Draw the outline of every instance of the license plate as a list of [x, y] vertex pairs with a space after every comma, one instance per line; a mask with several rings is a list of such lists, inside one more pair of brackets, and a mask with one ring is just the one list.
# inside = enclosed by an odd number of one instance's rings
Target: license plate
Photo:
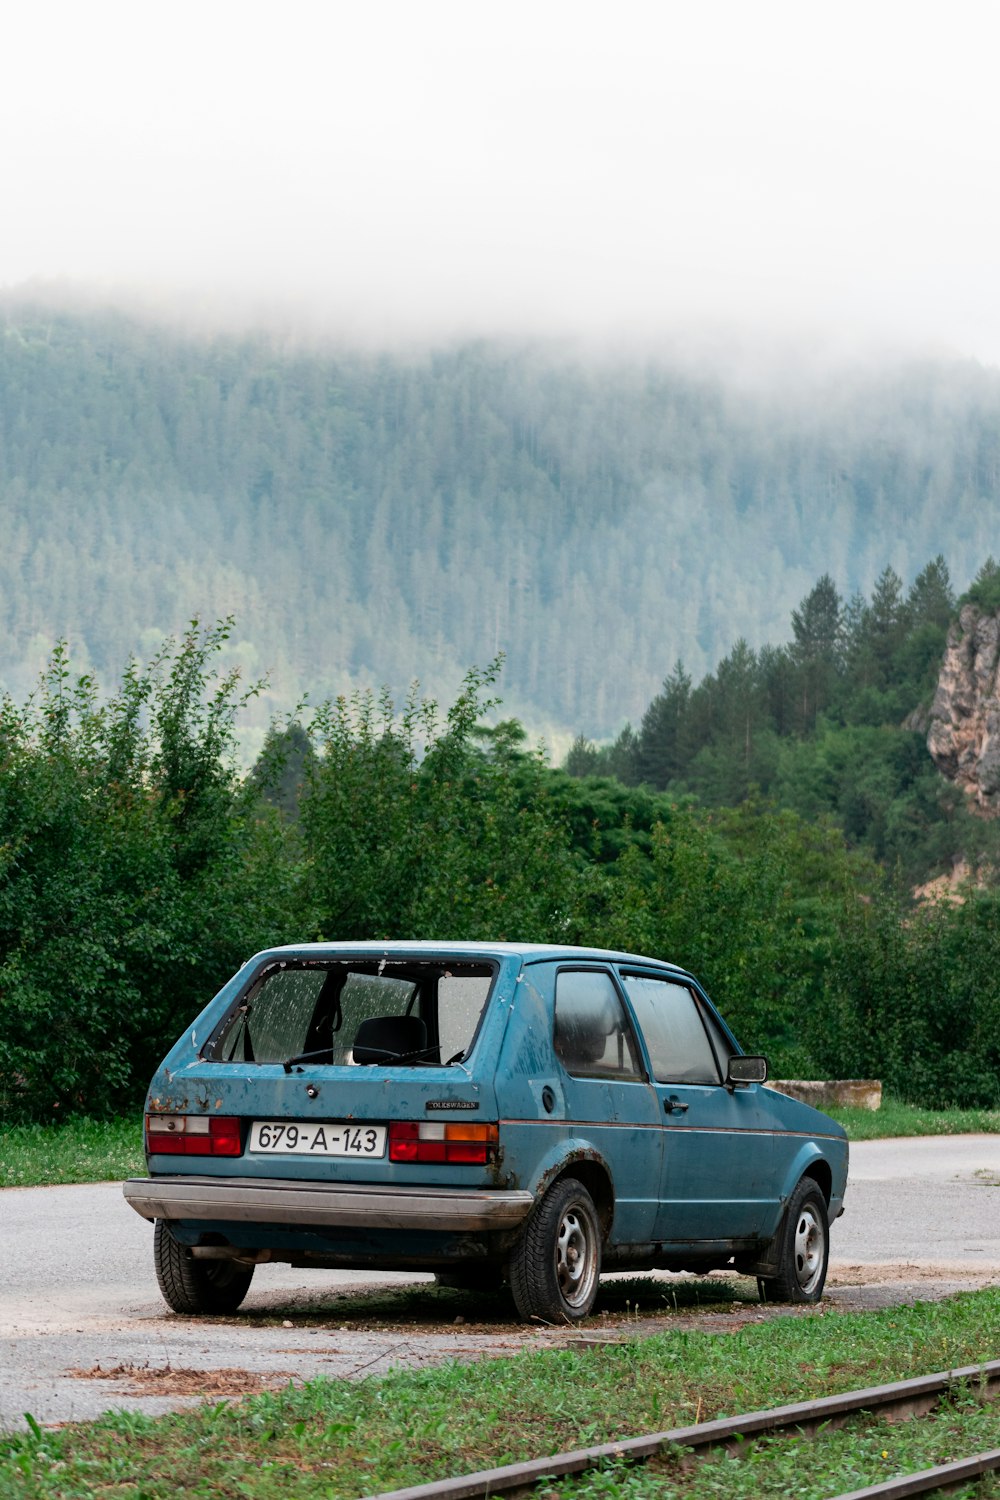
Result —
[[353, 1125], [342, 1121], [332, 1123], [256, 1121], [251, 1126], [249, 1148], [253, 1152], [268, 1154], [289, 1154], [328, 1157], [382, 1157], [385, 1153], [386, 1126]]

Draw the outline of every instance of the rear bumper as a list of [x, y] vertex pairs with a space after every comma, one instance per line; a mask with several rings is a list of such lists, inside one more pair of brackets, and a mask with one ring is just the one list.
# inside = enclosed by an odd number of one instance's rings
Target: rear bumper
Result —
[[125, 1180], [123, 1187], [124, 1199], [147, 1220], [192, 1220], [326, 1228], [349, 1227], [443, 1231], [481, 1231], [514, 1229], [525, 1219], [535, 1199], [527, 1192], [302, 1182], [298, 1180], [172, 1176]]

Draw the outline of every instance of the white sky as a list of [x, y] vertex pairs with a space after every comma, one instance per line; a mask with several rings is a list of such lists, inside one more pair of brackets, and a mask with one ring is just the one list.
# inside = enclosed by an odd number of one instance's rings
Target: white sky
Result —
[[837, 0], [662, 0], [658, 3], [539, 0], [324, 0], [7, 0], [3, 14], [0, 89], [0, 287], [55, 277], [187, 297], [203, 308], [303, 303], [330, 326], [377, 337], [502, 331], [653, 339], [680, 327], [769, 329], [782, 335], [948, 349], [1000, 364], [1000, 190], [1000, 5], [994, 0]]

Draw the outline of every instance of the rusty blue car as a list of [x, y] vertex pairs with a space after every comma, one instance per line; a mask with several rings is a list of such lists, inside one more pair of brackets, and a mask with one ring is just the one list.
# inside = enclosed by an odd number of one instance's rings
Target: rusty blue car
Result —
[[445, 1284], [477, 1289], [508, 1285], [520, 1317], [575, 1322], [592, 1312], [602, 1271], [726, 1269], [758, 1278], [762, 1294], [773, 1301], [818, 1302], [826, 1279], [830, 1224], [843, 1210], [849, 1154], [844, 1130], [824, 1114], [766, 1086], [767, 1060], [745, 1055], [697, 980], [676, 965], [622, 952], [544, 944], [394, 942], [314, 943], [270, 949], [250, 959], [185, 1031], [153, 1077], [144, 1109], [148, 1176], [124, 1183], [126, 1201], [152, 1224], [155, 1269], [162, 1296], [180, 1314], [225, 1314], [242, 1303], [257, 1267], [273, 1261], [300, 1267], [434, 1271]]

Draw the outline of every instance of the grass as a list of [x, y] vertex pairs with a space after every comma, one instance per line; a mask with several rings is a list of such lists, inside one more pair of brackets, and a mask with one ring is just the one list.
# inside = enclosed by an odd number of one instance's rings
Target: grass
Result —
[[[75, 1116], [60, 1124], [7, 1127], [0, 1135], [0, 1187], [81, 1183], [119, 1180], [128, 1176], [145, 1175], [140, 1116], [133, 1119], [100, 1121]], [[978, 1110], [932, 1111], [887, 1098], [878, 1112], [861, 1109], [831, 1109], [826, 1112], [844, 1124], [852, 1141], [903, 1136], [1000, 1132], [1000, 1111]]]
[[[641, 1467], [608, 1466], [603, 1472], [545, 1487], [545, 1496], [565, 1500], [655, 1500], [744, 1500], [748, 1497], [802, 1497], [806, 1500], [818, 1500], [938, 1466], [955, 1460], [995, 1449], [997, 1414], [966, 1393], [917, 1421], [895, 1423], [863, 1416], [843, 1428], [822, 1431], [812, 1437], [788, 1435], [747, 1443], [737, 1453], [717, 1452], [693, 1469], [680, 1455], [665, 1455]], [[995, 1473], [978, 1482], [950, 1492], [961, 1500], [1000, 1496], [1000, 1477]]]
[[6, 1127], [0, 1133], [0, 1188], [101, 1182], [146, 1174], [143, 1150], [141, 1117], [124, 1120], [94, 1120], [84, 1117], [73, 1117], [57, 1125], [29, 1125]]
[[878, 1112], [857, 1108], [829, 1109], [825, 1111], [843, 1124], [852, 1140], [928, 1135], [951, 1135], [975, 1133], [1000, 1133], [1000, 1110], [968, 1109], [932, 1110], [908, 1104], [890, 1097], [884, 1099]]
[[[530, 1352], [464, 1366], [452, 1364], [350, 1382], [318, 1379], [233, 1403], [220, 1401], [159, 1419], [119, 1411], [87, 1424], [0, 1437], [0, 1494], [7, 1500], [173, 1500], [177, 1494], [238, 1500], [341, 1500], [595, 1443], [992, 1359], [1000, 1341], [1000, 1288], [866, 1315], [828, 1310], [744, 1324], [728, 1335], [688, 1326], [647, 1337]], [[772, 1493], [825, 1497], [947, 1458], [995, 1446], [996, 1416], [985, 1418], [974, 1401], [961, 1397], [935, 1417], [892, 1428], [867, 1420], [815, 1439], [755, 1445], [739, 1463], [719, 1455], [708, 1469], [689, 1474], [668, 1458], [656, 1472], [611, 1470], [585, 1481], [589, 1488], [543, 1489], [543, 1494], [749, 1497]]]

